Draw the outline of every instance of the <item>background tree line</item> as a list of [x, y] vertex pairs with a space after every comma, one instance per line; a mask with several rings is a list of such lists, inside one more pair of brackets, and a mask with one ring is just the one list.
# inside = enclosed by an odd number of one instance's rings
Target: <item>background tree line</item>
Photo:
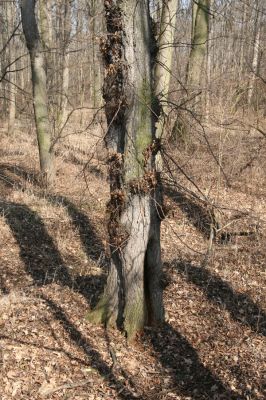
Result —
[[[198, 11], [199, 24], [201, 11], [206, 7], [210, 10], [205, 15], [208, 20], [208, 39], [200, 46], [194, 46], [194, 50], [201, 46], [205, 54], [200, 76], [200, 88], [209, 106], [204, 108], [206, 112], [217, 115], [217, 109], [226, 110], [228, 116], [244, 109], [249, 103], [256, 111], [263, 110], [265, 103], [264, 89], [265, 41], [265, 7], [262, 0], [251, 1], [245, 0], [233, 1], [219, 1], [193, 2], [181, 1], [170, 1], [171, 24], [173, 39], [170, 47], [173, 54], [173, 62], [171, 66], [171, 98], [180, 102], [184, 93], [184, 88], [192, 85], [189, 71], [189, 58], [193, 59], [193, 40], [199, 40], [194, 36], [192, 20]], [[77, 107], [88, 106], [98, 107], [101, 103], [101, 88], [103, 72], [99, 56], [99, 42], [104, 30], [103, 2], [85, 1], [37, 1], [37, 3], [37, 13], [38, 25], [45, 54], [47, 73], [47, 87], [50, 117], [54, 133], [60, 129], [65, 117], [65, 108], [69, 112]], [[22, 31], [19, 1], [0, 1], [1, 32], [1, 121], [10, 121], [10, 126], [8, 130], [11, 134], [14, 117], [18, 121], [28, 119], [32, 114], [30, 67], [30, 61]], [[163, 2], [154, 0], [152, 6], [153, 15], [155, 22], [155, 30], [159, 30], [162, 6]], [[214, 113], [214, 103], [217, 107]]]

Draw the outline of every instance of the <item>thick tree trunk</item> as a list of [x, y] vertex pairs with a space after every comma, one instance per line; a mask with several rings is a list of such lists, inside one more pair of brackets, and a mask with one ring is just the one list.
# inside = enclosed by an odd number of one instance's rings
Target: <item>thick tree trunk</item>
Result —
[[208, 37], [209, 15], [209, 0], [200, 0], [193, 2], [192, 17], [192, 46], [190, 55], [189, 59], [187, 77], [187, 84], [192, 87], [196, 88], [200, 87], [202, 80], [202, 69], [205, 57], [207, 47]]
[[54, 172], [53, 169], [50, 126], [48, 116], [47, 98], [46, 75], [44, 57], [42, 51], [42, 46], [35, 16], [35, 0], [21, 0], [21, 11], [23, 31], [26, 39], [26, 44], [30, 54], [32, 78], [33, 99], [34, 110], [40, 160], [40, 165], [43, 183], [48, 184], [52, 181]]
[[150, 54], [152, 41], [149, 22], [148, 1], [129, 0], [105, 2], [105, 7], [108, 35], [106, 41], [101, 43], [106, 62], [106, 75], [104, 87], [104, 96], [106, 103], [106, 114], [109, 127], [106, 142], [109, 152], [110, 183], [111, 197], [108, 208], [109, 216], [109, 229], [111, 252], [111, 264], [105, 291], [96, 309], [89, 314], [89, 320], [107, 325], [116, 325], [125, 332], [129, 338], [134, 337], [135, 333], [143, 329], [145, 323], [162, 323], [164, 316], [161, 285], [160, 222], [161, 209], [160, 180], [154, 166], [154, 159], [160, 143], [155, 139], [155, 122], [152, 115], [153, 97], [151, 85], [151, 58]]

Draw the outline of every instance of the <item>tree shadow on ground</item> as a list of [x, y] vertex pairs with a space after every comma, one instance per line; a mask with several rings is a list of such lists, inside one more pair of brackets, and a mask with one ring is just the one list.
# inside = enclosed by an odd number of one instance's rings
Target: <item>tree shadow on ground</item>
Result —
[[63, 158], [66, 163], [73, 164], [79, 166], [83, 166], [84, 170], [84, 171], [88, 172], [92, 174], [97, 178], [104, 180], [106, 179], [106, 176], [97, 165], [92, 165], [87, 161], [88, 157], [86, 159], [82, 159], [78, 157], [72, 152], [70, 152], [67, 156], [63, 155]]
[[62, 346], [54, 347], [45, 346], [45, 345], [32, 341], [23, 340], [21, 339], [15, 338], [11, 335], [9, 336], [5, 334], [0, 334], [0, 340], [7, 340], [10, 342], [15, 342], [13, 343], [29, 346], [35, 348], [41, 348], [52, 353], [56, 352], [59, 353], [66, 355], [71, 361], [75, 361], [82, 365], [87, 366], [87, 363], [83, 360], [73, 355], [68, 351], [62, 348]]
[[[40, 216], [26, 205], [0, 200], [0, 212], [4, 217], [20, 249], [20, 256], [25, 266], [25, 271], [30, 275], [37, 286], [43, 286], [55, 282], [61, 285], [66, 286], [82, 294], [90, 303], [95, 292], [102, 292], [102, 283], [100, 283], [101, 287], [99, 291], [99, 282], [102, 278], [98, 276], [76, 277], [72, 277], [51, 237], [48, 233], [43, 221]], [[99, 352], [92, 347], [91, 345], [68, 318], [61, 307], [44, 295], [40, 296], [47, 304], [55, 317], [62, 325], [73, 342], [84, 351], [88, 358], [86, 365], [90, 365], [98, 371], [100, 375], [106, 379], [108, 383], [117, 393], [117, 397], [123, 399], [131, 399], [136, 397], [131, 392], [129, 388], [124, 385], [123, 381], [117, 378], [113, 372], [112, 368], [103, 360]], [[96, 240], [96, 235], [92, 240], [87, 231], [90, 226], [88, 218], [81, 213], [69, 200], [62, 196], [55, 196], [51, 195], [50, 201], [55, 202], [62, 201], [67, 208], [74, 223], [79, 229], [83, 243], [90, 255], [96, 260], [103, 248], [98, 242], [98, 250], [91, 252], [88, 246], [93, 246], [93, 240]], [[8, 187], [20, 186], [19, 182], [12, 181], [11, 177], [5, 174], [5, 167], [0, 170], [0, 180], [4, 182]], [[131, 381], [126, 372], [121, 370], [120, 372], [124, 377], [127, 382]], [[29, 178], [28, 174], [23, 174], [23, 178]], [[66, 355], [73, 359], [69, 354], [63, 350]], [[34, 176], [29, 177], [33, 180]]]
[[[46, 303], [55, 317], [61, 324], [67, 333], [72, 342], [82, 349], [88, 359], [87, 364], [91, 366], [99, 372], [99, 373], [113, 389], [115, 389], [118, 398], [125, 399], [132, 399], [136, 397], [124, 383], [123, 384], [124, 379], [117, 378], [114, 373], [112, 366], [109, 366], [103, 359], [101, 355], [82, 334], [69, 319], [61, 307], [52, 300], [44, 295], [40, 296]], [[122, 375], [128, 381], [132, 382], [125, 371], [120, 368], [120, 376]], [[143, 399], [146, 397], [142, 397]]]
[[24, 204], [20, 204], [0, 201], [0, 211], [4, 216], [7, 223], [20, 249], [20, 256], [25, 266], [25, 271], [30, 275], [37, 286], [43, 286], [55, 282], [63, 286], [67, 286], [72, 289], [82, 294], [90, 304], [95, 302], [97, 297], [102, 290], [104, 280], [97, 276], [88, 275], [77, 277], [71, 275], [50, 235], [49, 235], [43, 222], [39, 215]]
[[[25, 205], [1, 201], [0, 210], [4, 215], [20, 248], [20, 255], [25, 264], [26, 271], [31, 275], [35, 283], [40, 286], [53, 282], [57, 282], [78, 291], [75, 280], [69, 272], [52, 239], [49, 235], [42, 220], [37, 213]], [[239, 399], [223, 385], [221, 381], [210, 372], [200, 361], [197, 353], [185, 338], [175, 331], [170, 325], [166, 325], [156, 336], [152, 336], [152, 343], [163, 366], [169, 370], [177, 391], [188, 395], [194, 399], [214, 399], [216, 391], [221, 394], [220, 399]], [[103, 361], [101, 356], [69, 320], [62, 308], [51, 300], [43, 296], [56, 318], [60, 321], [72, 341], [82, 348], [89, 358], [92, 366], [98, 370], [100, 374], [108, 379], [108, 383], [113, 385], [120, 398], [133, 398], [132, 394], [115, 377], [110, 367]], [[96, 289], [91, 285], [89, 292], [81, 292], [89, 301], [91, 294]], [[82, 225], [81, 230], [85, 229], [86, 225]]]
[[214, 216], [208, 209], [199, 203], [199, 201], [194, 200], [182, 193], [169, 187], [165, 187], [164, 191], [166, 195], [174, 201], [191, 222], [195, 228], [203, 234], [205, 238], [210, 238], [211, 227], [215, 225], [216, 222]]
[[[74, 203], [64, 196], [45, 192], [46, 193], [36, 192], [36, 196], [45, 198], [49, 202], [54, 205], [62, 204], [66, 209], [71, 219], [73, 224], [78, 230], [84, 248], [87, 254], [93, 261], [98, 262], [100, 258], [103, 258], [105, 251], [103, 244], [96, 232], [94, 227], [87, 215], [80, 210]], [[13, 186], [18, 185], [23, 191], [24, 187], [25, 181], [30, 181], [34, 186], [39, 186], [38, 176], [33, 171], [29, 171], [24, 168], [14, 165], [0, 164], [0, 180], [5, 178], [5, 182], [13, 187]], [[23, 179], [22, 182], [14, 178], [14, 175], [11, 176], [5, 173], [10, 172], [19, 178]]]
[[[0, 179], [4, 180], [8, 184], [12, 187], [17, 186], [24, 190], [23, 182], [21, 182], [19, 178], [22, 178], [23, 180], [39, 186], [39, 181], [38, 176], [39, 175], [34, 172], [29, 170], [27, 170], [23, 167], [17, 165], [13, 165], [5, 163], [1, 163], [3, 164], [0, 164]], [[8, 174], [11, 173], [12, 175]], [[17, 177], [17, 179], [14, 178]]]
[[[49, 202], [55, 205], [62, 204], [66, 209], [69, 215], [74, 226], [78, 229], [79, 235], [85, 251], [90, 259], [98, 263], [100, 263], [103, 258], [104, 260], [105, 251], [104, 247], [91, 222], [85, 213], [84, 213], [72, 202], [66, 197], [61, 195], [54, 195], [50, 194], [45, 197]], [[106, 267], [106, 264], [100, 264], [104, 267]]]
[[[3, 295], [7, 295], [9, 294], [9, 290], [4, 283], [3, 279], [0, 275], [0, 296], [1, 294]], [[0, 268], [1, 270], [1, 265]]]
[[[88, 217], [81, 211], [67, 198], [63, 196], [44, 193], [40, 192], [35, 192], [36, 196], [45, 199], [54, 205], [63, 204], [67, 211], [74, 226], [78, 229], [80, 238], [85, 251], [90, 259], [97, 263], [103, 270], [103, 274], [100, 276], [83, 275], [72, 278], [58, 250], [48, 232], [41, 218], [27, 206], [9, 202], [1, 202], [0, 211], [5, 214], [6, 219], [20, 248], [20, 254], [27, 271], [38, 285], [48, 284], [55, 281], [56, 282], [70, 287], [84, 295], [92, 307], [96, 305], [99, 295], [102, 291], [105, 283], [105, 275], [104, 273], [107, 268], [104, 247]], [[30, 181], [38, 186], [38, 180], [35, 174], [19, 167], [2, 164], [0, 167], [0, 181], [10, 188], [18, 187], [22, 190], [24, 190], [23, 182], [14, 178], [13, 174], [19, 178]], [[9, 171], [13, 175], [8, 175]]]
[[169, 373], [171, 377], [169, 392], [175, 391], [177, 395], [183, 395], [190, 399], [201, 400], [221, 399], [228, 400], [238, 400], [243, 398], [233, 391], [228, 387], [200, 361], [197, 351], [193, 348], [186, 338], [172, 328], [171, 324], [164, 324], [166, 325], [156, 332], [152, 332], [147, 335], [150, 340], [161, 364]]
[[20, 249], [20, 256], [25, 265], [26, 272], [31, 275], [35, 283], [39, 286], [45, 285], [53, 282], [57, 282], [67, 286], [73, 287], [74, 283], [52, 239], [49, 235], [42, 220], [37, 213], [24, 204], [20, 204], [0, 201], [0, 211], [4, 216], [7, 223]]
[[232, 287], [218, 276], [204, 268], [190, 265], [183, 262], [174, 261], [170, 264], [175, 268], [178, 273], [182, 274], [187, 281], [192, 283], [202, 289], [208, 300], [226, 309], [230, 314], [233, 319], [239, 323], [249, 327], [256, 333], [266, 336], [266, 314], [250, 297], [244, 294], [234, 291]]

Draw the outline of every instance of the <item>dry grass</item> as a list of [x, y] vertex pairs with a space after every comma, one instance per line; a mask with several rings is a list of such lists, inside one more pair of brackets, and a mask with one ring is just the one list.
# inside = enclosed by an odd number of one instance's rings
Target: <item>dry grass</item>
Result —
[[[179, 165], [183, 166], [210, 201], [215, 202], [223, 232], [229, 234], [224, 242], [219, 235], [213, 240], [211, 253], [205, 257], [209, 244], [209, 215], [207, 206], [174, 188], [167, 195], [171, 210], [162, 226], [162, 246], [165, 276], [165, 303], [169, 320], [161, 330], [148, 329], [133, 347], [116, 331], [106, 333], [102, 327], [92, 326], [84, 320], [84, 316], [102, 289], [106, 274], [107, 237], [105, 227], [105, 204], [108, 198], [108, 185], [105, 166], [97, 158], [93, 150], [98, 141], [99, 129], [95, 127], [93, 136], [77, 133], [57, 145], [57, 163], [58, 173], [54, 189], [44, 193], [35, 182], [38, 165], [36, 142], [33, 136], [17, 131], [14, 138], [1, 137], [0, 191], [0, 287], [2, 295], [0, 302], [0, 369], [0, 396], [2, 400], [19, 399], [140, 399], [264, 399], [265, 381], [265, 234], [266, 209], [265, 154], [261, 138], [254, 134], [247, 137], [237, 130], [228, 132], [213, 130], [207, 132], [209, 142], [219, 160], [230, 183], [230, 188], [226, 185], [221, 170], [207, 148], [205, 139], [200, 132], [188, 149], [171, 151]], [[195, 190], [170, 162], [169, 166], [179, 185]], [[246, 236], [239, 232], [250, 232]]]

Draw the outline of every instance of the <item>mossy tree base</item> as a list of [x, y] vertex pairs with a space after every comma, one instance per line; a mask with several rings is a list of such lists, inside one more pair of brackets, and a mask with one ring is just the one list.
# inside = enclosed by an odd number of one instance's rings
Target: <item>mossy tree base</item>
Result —
[[108, 128], [105, 141], [109, 153], [110, 199], [107, 210], [109, 215], [108, 227], [111, 253], [111, 264], [103, 297], [88, 317], [91, 322], [102, 323], [106, 326], [115, 325], [125, 333], [128, 339], [133, 339], [136, 333], [144, 329], [145, 324], [151, 322], [162, 323], [164, 316], [161, 284], [160, 219], [158, 212], [161, 202], [159, 194], [159, 175], [155, 168], [155, 159], [159, 147], [155, 137], [154, 98], [151, 69], [152, 65], [151, 52], [153, 46], [150, 21], [148, 0], [121, 0], [105, 2], [106, 23], [108, 34], [107, 38], [101, 42], [101, 48], [106, 62], [105, 79], [103, 90]]
[[90, 312], [86, 315], [86, 319], [91, 323], [97, 325], [101, 324], [108, 328], [112, 328], [116, 327], [117, 312], [110, 313], [110, 311], [107, 299], [104, 297], [102, 297], [95, 308], [95, 309]]
[[158, 325], [164, 321], [164, 313], [162, 297], [161, 278], [160, 228], [160, 219], [154, 204], [158, 204], [155, 199], [151, 200], [149, 195], [145, 194], [134, 194], [125, 206], [120, 218], [119, 222], [123, 229], [129, 233], [126, 243], [122, 247], [114, 249], [112, 256], [111, 265], [104, 293], [94, 310], [88, 314], [87, 319], [94, 324], [102, 324], [107, 327], [117, 327], [124, 332], [129, 340], [133, 339], [137, 332], [142, 331], [146, 324], [154, 324]]

